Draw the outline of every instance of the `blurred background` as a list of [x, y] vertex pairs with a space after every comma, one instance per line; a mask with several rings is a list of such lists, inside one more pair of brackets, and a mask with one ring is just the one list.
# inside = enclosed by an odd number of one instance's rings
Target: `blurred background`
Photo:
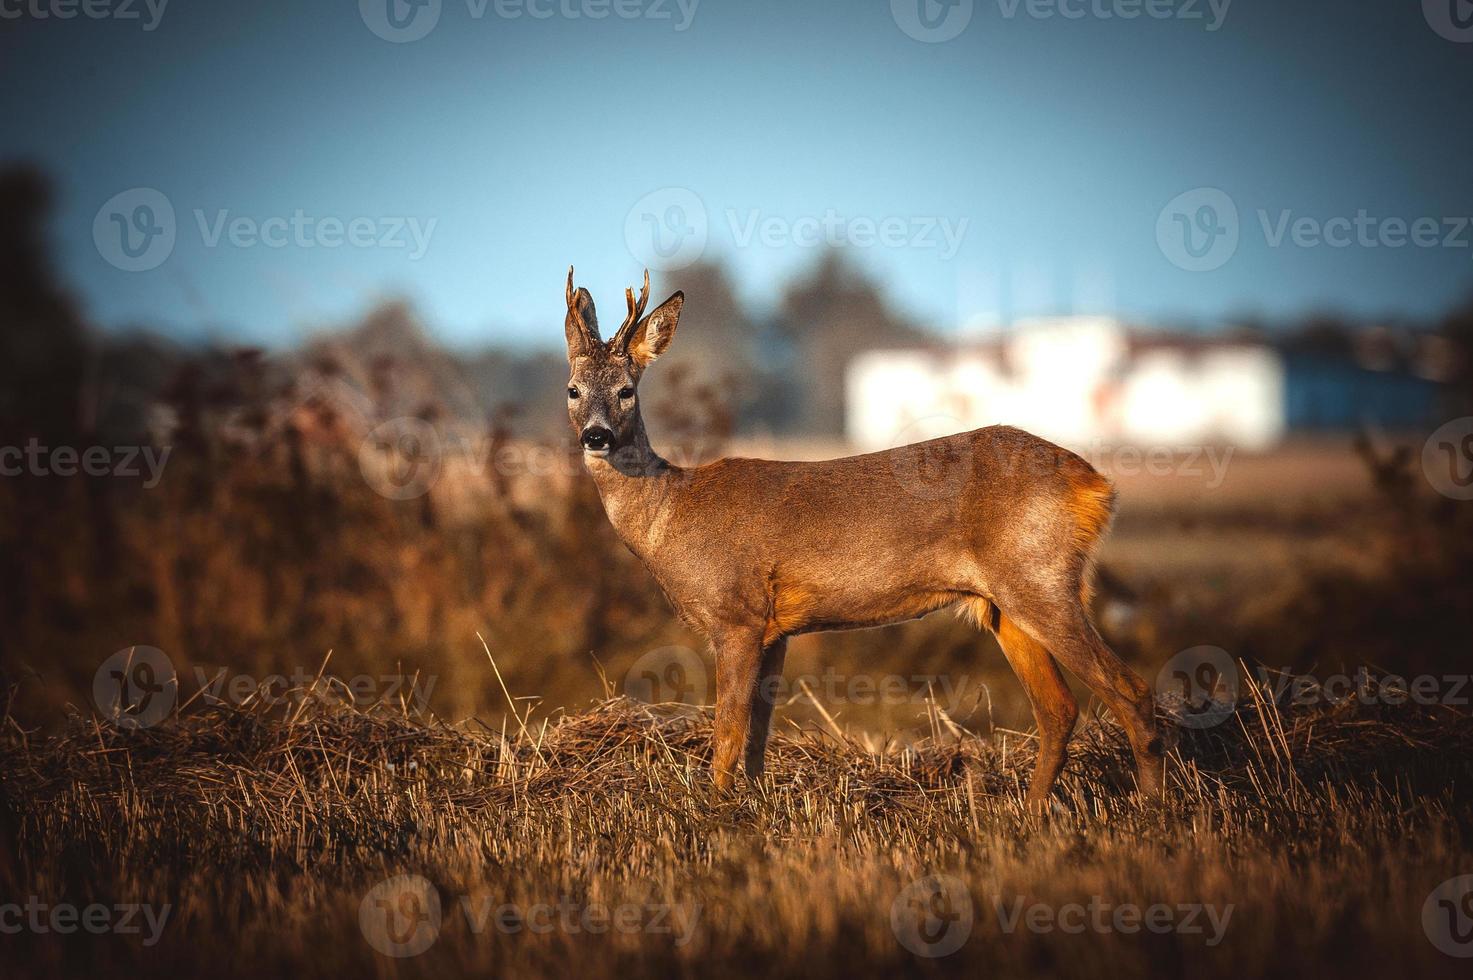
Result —
[[[1473, 475], [1473, 188], [1472, 27], [1459, 0], [1295, 6], [1204, 0], [753, 2], [682, 0], [339, 0], [324, 4], [18, 0], [0, 12], [0, 662], [15, 717], [35, 725], [90, 711], [98, 665], [133, 644], [165, 651], [185, 701], [218, 672], [255, 677], [317, 671], [435, 678], [428, 705], [444, 718], [499, 717], [506, 702], [479, 633], [513, 694], [567, 707], [699, 664], [703, 643], [680, 627], [649, 576], [615, 539], [566, 432], [563, 283], [569, 264], [602, 306], [605, 334], [624, 316], [623, 289], [651, 270], [655, 303], [677, 288], [688, 296], [678, 338], [641, 389], [655, 446], [679, 464], [738, 454], [821, 459], [999, 422], [1023, 426], [1082, 453], [1120, 484], [1121, 512], [1103, 557], [1096, 611], [1108, 640], [1147, 676], [1178, 651], [1203, 646], [1294, 671], [1466, 669]], [[790, 674], [950, 682], [952, 715], [970, 725], [1027, 724], [1026, 705], [990, 640], [943, 614], [914, 625], [797, 640]], [[783, 708], [800, 723], [818, 710], [876, 732], [925, 724], [920, 698], [856, 699], [842, 683]]]

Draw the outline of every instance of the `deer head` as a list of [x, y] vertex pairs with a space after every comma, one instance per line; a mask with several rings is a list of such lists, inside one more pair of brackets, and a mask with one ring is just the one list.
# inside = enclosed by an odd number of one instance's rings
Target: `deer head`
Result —
[[645, 444], [638, 398], [638, 385], [644, 369], [667, 349], [673, 337], [683, 304], [683, 293], [678, 291], [648, 315], [643, 314], [649, 298], [649, 275], [646, 269], [642, 290], [637, 301], [631, 288], [626, 290], [628, 309], [624, 322], [611, 340], [604, 342], [600, 338], [593, 299], [586, 289], [573, 287], [573, 270], [570, 266], [566, 290], [567, 310], [565, 330], [571, 374], [567, 389], [569, 417], [586, 457], [606, 457], [622, 449]]

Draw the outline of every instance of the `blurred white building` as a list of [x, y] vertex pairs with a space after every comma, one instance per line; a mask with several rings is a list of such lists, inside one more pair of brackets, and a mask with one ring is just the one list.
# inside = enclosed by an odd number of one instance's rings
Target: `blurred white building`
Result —
[[1023, 321], [995, 338], [963, 346], [923, 350], [876, 350], [857, 355], [848, 366], [846, 380], [846, 429], [850, 440], [863, 449], [879, 449], [992, 424], [1012, 424], [1069, 447], [1109, 444], [1195, 445], [1225, 443], [1249, 449], [1266, 449], [1281, 439], [1289, 426], [1286, 361], [1271, 345], [1127, 331], [1117, 320], [1099, 317], [1067, 317]]

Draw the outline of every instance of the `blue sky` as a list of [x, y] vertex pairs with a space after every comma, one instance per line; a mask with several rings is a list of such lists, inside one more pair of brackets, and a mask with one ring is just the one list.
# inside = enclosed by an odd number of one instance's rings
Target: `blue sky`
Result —
[[[0, 0], [0, 160], [35, 160], [54, 176], [59, 194], [52, 236], [63, 275], [97, 324], [282, 344], [357, 315], [383, 296], [409, 296], [436, 335], [452, 343], [558, 343], [562, 278], [571, 262], [602, 304], [617, 303], [646, 261], [721, 260], [754, 306], [766, 308], [832, 237], [909, 313], [942, 331], [1042, 312], [1108, 312], [1148, 321], [1290, 318], [1312, 312], [1431, 317], [1473, 293], [1473, 229], [1457, 228], [1473, 211], [1472, 45], [1439, 34], [1433, 0], [1322, 5], [1245, 0], [1152, 0], [1156, 14], [1125, 18], [1133, 0], [951, 0], [867, 0], [843, 3], [789, 0], [432, 0], [421, 10], [396, 0], [306, 3], [169, 0], [159, 16], [140, 0], [113, 17], [58, 19], [54, 0]], [[156, 191], [173, 211], [172, 246], [156, 265], [129, 272], [122, 232], [159, 242], [164, 214], [136, 189]], [[398, 44], [380, 37], [390, 2], [398, 22], [432, 29]], [[916, 38], [919, 11], [957, 36], [933, 44]], [[1187, 233], [1218, 250], [1202, 261], [1181, 250]], [[680, 287], [679, 268], [655, 271], [657, 291]], [[677, 251], [665, 260], [650, 251], [656, 230]]]

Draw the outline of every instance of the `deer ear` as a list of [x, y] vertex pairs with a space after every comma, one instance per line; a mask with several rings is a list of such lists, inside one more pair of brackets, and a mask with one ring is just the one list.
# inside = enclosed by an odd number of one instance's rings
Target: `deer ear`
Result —
[[630, 356], [641, 368], [646, 367], [665, 352], [673, 338], [683, 305], [683, 292], [677, 291], [639, 323], [630, 340], [628, 350]]
[[570, 359], [600, 343], [595, 307], [590, 293], [584, 288], [573, 289], [573, 271], [570, 267], [567, 285], [567, 303], [568, 309], [565, 321], [565, 335]]

